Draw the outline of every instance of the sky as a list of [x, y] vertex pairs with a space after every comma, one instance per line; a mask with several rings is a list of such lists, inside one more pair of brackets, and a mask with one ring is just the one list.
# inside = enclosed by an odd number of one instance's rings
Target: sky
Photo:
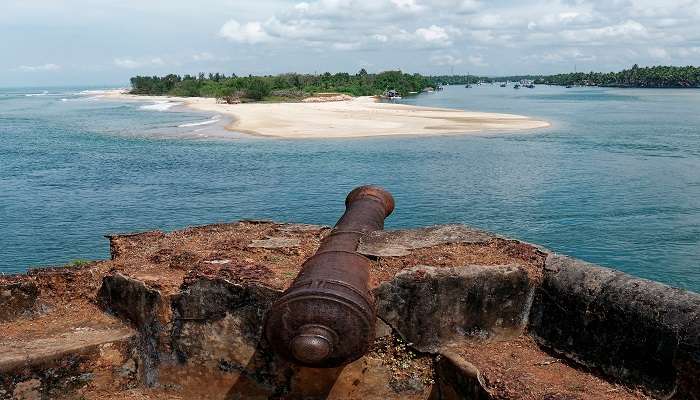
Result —
[[0, 15], [0, 86], [89, 85], [127, 85], [130, 76], [175, 73], [219, 72], [238, 75], [295, 72], [357, 72], [361, 67], [371, 72], [395, 69], [426, 74], [475, 74], [492, 76], [518, 74], [545, 74], [578, 71], [615, 71], [635, 65], [700, 65], [700, 0], [307, 0], [303, 1], [267, 0], [2, 0]]

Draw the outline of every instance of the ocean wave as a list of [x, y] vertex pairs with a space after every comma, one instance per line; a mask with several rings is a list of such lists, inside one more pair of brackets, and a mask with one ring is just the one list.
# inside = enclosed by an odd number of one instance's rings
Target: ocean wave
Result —
[[81, 90], [83, 91], [72, 93], [75, 95], [90, 95], [97, 96], [109, 94], [117, 92], [127, 91], [123, 88], [118, 88], [120, 89], [111, 89]]
[[141, 106], [140, 109], [146, 110], [161, 111], [166, 111], [175, 106], [183, 104], [180, 102], [162, 101], [158, 101], [153, 104]]
[[85, 101], [90, 101], [97, 100], [101, 97], [99, 96], [94, 96], [90, 97], [86, 97], [68, 98], [61, 98], [60, 101], [65, 102], [71, 102], [78, 101], [76, 102]]
[[33, 93], [25, 94], [25, 97], [31, 97], [44, 96], [48, 96], [49, 94], [49, 92], [45, 90], [40, 93]]
[[179, 125], [177, 126], [181, 128], [188, 127], [193, 127], [198, 126], [207, 125], [219, 122], [221, 120], [220, 116], [217, 115], [209, 119], [209, 120], [191, 123], [188, 123]]

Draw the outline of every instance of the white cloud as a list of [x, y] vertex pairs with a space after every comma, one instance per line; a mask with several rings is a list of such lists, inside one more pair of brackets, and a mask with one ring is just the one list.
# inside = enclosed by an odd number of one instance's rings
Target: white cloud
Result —
[[558, 63], [568, 64], [574, 62], [590, 62], [596, 60], [596, 56], [582, 52], [579, 48], [566, 48], [563, 49], [541, 53], [532, 53], [520, 58], [525, 61], [538, 62], [548, 64], [560, 64]]
[[478, 67], [486, 67], [489, 65], [485, 61], [482, 55], [470, 55], [467, 59], [470, 64], [475, 66]]
[[192, 60], [199, 62], [200, 61], [211, 61], [216, 59], [216, 57], [212, 54], [208, 52], [200, 52], [202, 53], [197, 53], [192, 55]]
[[427, 28], [420, 28], [415, 31], [415, 35], [420, 39], [426, 42], [439, 42], [444, 43], [448, 42], [450, 38], [445, 28], [436, 25], [432, 25]]
[[140, 68], [148, 66], [161, 66], [165, 64], [163, 60], [159, 57], [155, 57], [146, 59], [135, 59], [127, 57], [123, 58], [115, 58], [113, 61], [115, 65], [121, 68], [129, 69], [133, 69]]
[[235, 42], [252, 44], [268, 42], [272, 39], [263, 28], [260, 22], [255, 21], [242, 24], [233, 19], [226, 22], [221, 28], [219, 32], [220, 36]]
[[649, 55], [655, 59], [664, 60], [670, 59], [670, 55], [669, 54], [666, 50], [662, 48], [661, 48], [656, 47], [648, 49], [648, 51]]
[[414, 0], [391, 0], [391, 3], [399, 9], [405, 11], [415, 13], [425, 10], [424, 6], [420, 5]]
[[356, 50], [360, 48], [361, 44], [357, 42], [352, 42], [346, 43], [342, 42], [339, 42], [332, 45], [333, 49], [337, 50], [346, 51]]
[[[491, 70], [521, 68], [506, 61], [513, 58], [526, 61], [529, 72], [537, 72], [538, 66], [565, 65], [574, 62], [603, 70], [626, 67], [634, 63], [646, 64], [662, 58], [660, 51], [649, 50], [649, 44], [667, 51], [665, 61], [700, 62], [700, 54], [687, 50], [700, 42], [700, 31], [693, 29], [700, 14], [700, 0], [672, 0], [686, 6], [684, 13], [672, 12], [651, 0], [527, 0], [520, 2], [485, 2], [473, 0], [303, 0], [286, 6], [280, 5], [271, 13], [257, 15], [257, 20], [249, 22], [228, 21], [221, 29], [221, 36], [237, 43], [271, 46], [277, 51], [312, 52], [313, 57], [330, 52], [371, 52], [378, 66], [420, 68], [419, 60], [428, 58], [432, 66], [453, 65], [457, 62]], [[441, 48], [449, 56], [431, 55], [430, 50]], [[471, 56], [456, 56], [465, 49], [473, 51]]]
[[46, 71], [53, 71], [57, 70], [61, 68], [60, 65], [55, 64], [51, 63], [46, 63], [48, 64], [38, 65], [23, 65], [18, 67], [17, 69], [23, 71], [27, 72]]
[[637, 21], [629, 20], [619, 24], [596, 28], [592, 28], [573, 30], [566, 30], [561, 32], [561, 37], [568, 41], [575, 42], [594, 42], [602, 40], [614, 40], [618, 42], [631, 39], [638, 39], [647, 37], [649, 33], [646, 27]]
[[452, 55], [448, 54], [436, 54], [430, 57], [430, 61], [433, 65], [440, 66], [454, 66], [459, 65], [463, 63], [462, 59]]
[[682, 57], [689, 57], [695, 55], [700, 55], [700, 47], [682, 47], [678, 49], [677, 48], [677, 53]]
[[389, 39], [387, 35], [383, 34], [375, 34], [371, 36], [373, 39], [379, 42], [386, 43]]

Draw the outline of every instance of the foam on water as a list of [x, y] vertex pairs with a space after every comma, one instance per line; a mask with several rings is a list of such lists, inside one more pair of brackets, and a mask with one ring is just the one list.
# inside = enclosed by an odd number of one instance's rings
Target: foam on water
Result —
[[189, 123], [179, 125], [177, 126], [181, 128], [188, 127], [193, 127], [213, 124], [218, 122], [221, 121], [221, 116], [217, 115], [209, 119], [204, 121], [199, 122]]
[[25, 97], [33, 97], [46, 96], [50, 95], [48, 91], [45, 90], [40, 93], [31, 93], [25, 94]]
[[153, 104], [149, 105], [144, 105], [139, 108], [145, 110], [160, 111], [167, 111], [171, 108], [175, 106], [181, 105], [184, 104], [180, 102], [164, 101], [158, 101]]

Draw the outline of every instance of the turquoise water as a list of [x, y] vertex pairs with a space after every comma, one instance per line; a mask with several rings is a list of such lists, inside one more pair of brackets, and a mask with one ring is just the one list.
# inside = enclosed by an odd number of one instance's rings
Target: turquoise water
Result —
[[20, 272], [31, 266], [66, 263], [77, 258], [108, 258], [108, 243], [103, 234], [154, 229], [171, 230], [187, 226], [249, 218], [333, 224], [342, 212], [344, 195], [357, 184], [374, 183], [388, 187], [396, 197], [397, 209], [387, 222], [387, 227], [407, 227], [446, 223], [465, 223], [540, 244], [560, 252], [676, 286], [700, 292], [700, 90], [633, 90], [541, 87], [517, 90], [488, 86], [467, 89], [454, 86], [442, 92], [408, 99], [404, 103], [530, 115], [552, 121], [553, 127], [521, 134], [346, 140], [284, 140], [243, 138], [226, 141], [215, 139], [220, 117], [186, 112], [168, 112], [143, 109], [144, 103], [126, 103], [94, 99], [88, 94], [75, 94], [84, 88], [42, 89], [8, 89], [0, 91], [0, 272]]

